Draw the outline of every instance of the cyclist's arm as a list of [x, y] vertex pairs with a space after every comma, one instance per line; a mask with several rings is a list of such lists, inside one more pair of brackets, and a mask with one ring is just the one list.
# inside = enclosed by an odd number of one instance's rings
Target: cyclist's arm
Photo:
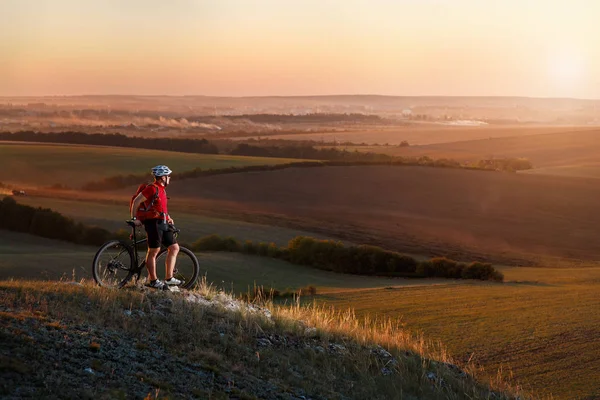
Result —
[[137, 197], [134, 199], [130, 212], [131, 214], [131, 218], [135, 217], [136, 214], [140, 206], [143, 202], [147, 201], [146, 197], [141, 193], [139, 193]]

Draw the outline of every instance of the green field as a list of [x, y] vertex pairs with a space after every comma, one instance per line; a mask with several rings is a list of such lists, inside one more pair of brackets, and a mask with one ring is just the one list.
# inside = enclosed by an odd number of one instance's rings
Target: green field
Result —
[[600, 268], [575, 268], [561, 269], [539, 268], [503, 268], [507, 284], [464, 282], [451, 286], [428, 286], [351, 291], [318, 295], [318, 302], [334, 306], [339, 309], [353, 308], [359, 316], [381, 316], [401, 320], [410, 331], [422, 331], [427, 338], [440, 340], [448, 347], [450, 354], [462, 361], [472, 359], [483, 366], [492, 377], [500, 368], [507, 377], [511, 370], [515, 380], [531, 388], [539, 395], [549, 394], [562, 399], [589, 398], [600, 395], [600, 311]]
[[[221, 236], [232, 236], [241, 241], [249, 240], [263, 242], [273, 242], [279, 245], [285, 245], [293, 238], [297, 236], [309, 236], [321, 238], [328, 238], [325, 236], [300, 230], [259, 224], [179, 212], [174, 208], [169, 210], [175, 221], [176, 226], [181, 229], [180, 241], [190, 243], [205, 235], [217, 234]], [[96, 225], [115, 232], [120, 229], [129, 229], [124, 222], [129, 216], [128, 204], [111, 204], [37, 197], [14, 197], [19, 203], [37, 207], [50, 208], [78, 221], [91, 225]]]
[[254, 157], [196, 154], [140, 149], [109, 147], [48, 144], [28, 144], [0, 142], [0, 155], [4, 168], [8, 168], [11, 173], [1, 179], [3, 183], [24, 186], [48, 186], [59, 184], [77, 188], [90, 181], [97, 181], [110, 176], [146, 173], [156, 164], [166, 164], [177, 173], [197, 168], [210, 169], [256, 165], [269, 165], [286, 163], [300, 160]]
[[[213, 286], [228, 292], [243, 293], [255, 285], [276, 289], [282, 291], [293, 290], [310, 285], [317, 286], [321, 292], [335, 292], [341, 290], [351, 290], [395, 286], [393, 287], [438, 284], [455, 284], [444, 280], [415, 280], [396, 278], [382, 278], [340, 274], [291, 264], [284, 261], [235, 253], [212, 253], [196, 253], [201, 265], [201, 272]], [[14, 278], [33, 279], [59, 279], [63, 277], [81, 279], [91, 279], [91, 267], [96, 248], [88, 246], [81, 246], [59, 241], [36, 237], [31, 235], [0, 230], [0, 279]], [[159, 275], [163, 274], [163, 267], [159, 266]]]

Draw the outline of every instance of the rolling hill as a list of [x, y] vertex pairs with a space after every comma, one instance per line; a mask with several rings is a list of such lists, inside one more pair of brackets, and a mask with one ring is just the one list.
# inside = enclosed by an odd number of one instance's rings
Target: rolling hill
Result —
[[169, 191], [174, 209], [189, 211], [198, 206], [201, 213], [213, 212], [261, 219], [266, 223], [295, 226], [344, 238], [359, 243], [371, 243], [411, 254], [441, 255], [464, 260], [482, 259], [511, 264], [552, 263], [555, 258], [590, 261], [600, 257], [600, 233], [597, 228], [600, 223], [600, 216], [595, 212], [600, 189], [595, 179], [571, 178], [437, 168], [372, 166], [368, 167], [332, 167], [306, 170], [298, 169], [240, 174], [186, 180], [172, 186]]

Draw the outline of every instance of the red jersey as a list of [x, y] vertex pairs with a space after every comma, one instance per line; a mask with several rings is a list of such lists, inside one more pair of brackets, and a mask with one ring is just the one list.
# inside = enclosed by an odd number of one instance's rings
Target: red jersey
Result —
[[153, 205], [152, 209], [165, 214], [163, 215], [168, 216], [167, 199], [166, 191], [164, 187], [160, 185], [154, 184], [150, 184], [141, 192], [144, 197], [148, 200], [150, 200], [154, 197], [156, 192], [156, 188], [158, 188], [158, 197]]

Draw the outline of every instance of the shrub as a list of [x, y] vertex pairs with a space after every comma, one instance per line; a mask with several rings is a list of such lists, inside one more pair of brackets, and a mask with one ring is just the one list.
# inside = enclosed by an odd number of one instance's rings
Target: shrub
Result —
[[423, 261], [419, 262], [416, 270], [416, 274], [421, 277], [433, 277], [435, 272], [434, 266], [432, 264], [430, 260], [426, 261]]
[[269, 244], [267, 243], [261, 242], [257, 244], [257, 254], [261, 256], [267, 256], [269, 253]]
[[493, 268], [491, 264], [487, 263], [477, 262], [472, 262], [464, 268], [462, 275], [462, 279], [469, 279], [490, 280], [503, 281], [503, 274]]
[[443, 257], [437, 257], [430, 260], [433, 272], [433, 276], [438, 277], [453, 278], [460, 279], [464, 268], [464, 264], [459, 263], [453, 260]]
[[288, 246], [290, 261], [294, 263], [304, 265], [311, 264], [314, 256], [313, 249], [312, 250], [315, 240], [315, 239], [308, 237], [302, 236], [298, 236], [293, 239], [289, 241]]
[[246, 240], [242, 246], [242, 252], [246, 254], [249, 254], [253, 255], [257, 254], [258, 250], [256, 245], [252, 241], [248, 240]]
[[282, 258], [283, 250], [278, 246], [274, 243], [269, 243], [267, 250], [267, 256], [274, 258]]
[[228, 237], [222, 238], [218, 235], [214, 234], [199, 239], [192, 244], [192, 250], [197, 251], [229, 251], [231, 252], [240, 251], [242, 247], [240, 243], [236, 239], [232, 237]]
[[395, 252], [391, 252], [391, 257], [387, 261], [387, 269], [391, 275], [401, 275], [414, 274], [417, 268], [418, 263], [415, 259], [409, 256]]

